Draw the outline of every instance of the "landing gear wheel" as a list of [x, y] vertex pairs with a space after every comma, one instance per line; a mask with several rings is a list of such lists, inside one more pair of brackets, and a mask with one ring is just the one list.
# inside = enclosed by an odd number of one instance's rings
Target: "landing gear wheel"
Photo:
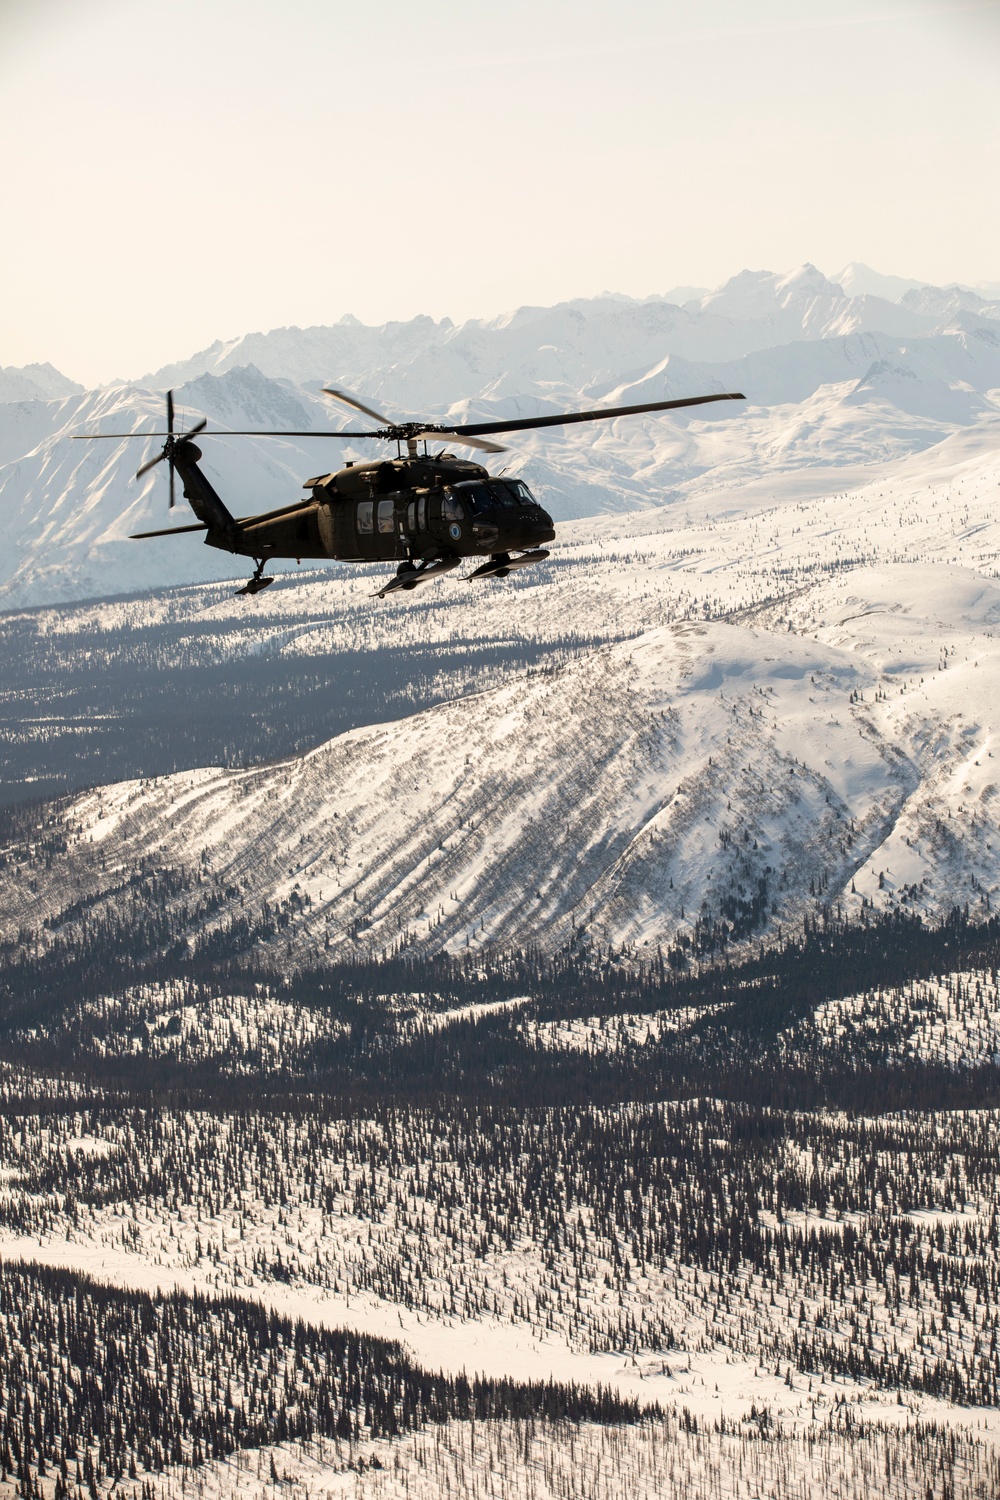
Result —
[[244, 587], [236, 591], [237, 596], [255, 595], [274, 582], [274, 577], [263, 577], [263, 570], [266, 564], [266, 559], [256, 559], [257, 564], [254, 574]]

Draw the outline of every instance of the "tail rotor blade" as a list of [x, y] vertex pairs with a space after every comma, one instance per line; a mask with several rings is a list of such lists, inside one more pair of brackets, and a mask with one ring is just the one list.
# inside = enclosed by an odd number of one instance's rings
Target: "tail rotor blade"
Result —
[[169, 508], [173, 509], [175, 505], [175, 466], [172, 460], [169, 463]]
[[166, 392], [167, 420], [168, 435], [173, 435], [174, 427], [174, 406], [172, 389]]
[[161, 451], [157, 456], [149, 460], [145, 463], [136, 471], [135, 478], [138, 479], [164, 459], [166, 453]]
[[198, 422], [188, 431], [178, 435], [179, 440], [187, 441], [195, 436], [203, 430], [207, 425], [207, 418], [203, 418]]

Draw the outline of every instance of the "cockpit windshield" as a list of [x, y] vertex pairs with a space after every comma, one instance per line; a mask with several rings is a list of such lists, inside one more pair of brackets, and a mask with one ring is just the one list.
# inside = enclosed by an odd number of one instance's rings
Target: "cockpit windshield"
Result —
[[506, 508], [515, 508], [524, 505], [536, 505], [537, 503], [527, 486], [520, 480], [495, 478], [484, 482], [473, 481], [462, 482], [452, 486], [454, 494], [465, 502], [473, 513], [481, 512], [495, 508], [498, 504]]
[[522, 504], [536, 505], [537, 502], [526, 484], [520, 480], [512, 479], [504, 481], [508, 488], [514, 493], [517, 503]]
[[495, 479], [488, 481], [486, 486], [495, 505], [499, 504], [507, 508], [512, 508], [520, 503], [504, 480]]

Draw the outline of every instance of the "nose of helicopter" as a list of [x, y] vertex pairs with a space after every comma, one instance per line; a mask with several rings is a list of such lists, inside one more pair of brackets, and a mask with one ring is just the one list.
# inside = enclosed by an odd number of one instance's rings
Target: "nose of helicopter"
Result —
[[555, 539], [554, 524], [551, 517], [539, 507], [519, 507], [516, 511], [499, 505], [478, 513], [472, 527], [473, 534], [482, 550], [516, 550], [534, 548]]
[[521, 534], [530, 538], [530, 545], [535, 546], [544, 541], [553, 540], [555, 536], [554, 523], [549, 515], [539, 507], [526, 510], [517, 519], [512, 528], [517, 530]]
[[555, 536], [554, 523], [550, 515], [540, 507], [536, 507], [531, 518], [532, 524], [539, 533], [544, 532], [546, 540], [553, 540]]

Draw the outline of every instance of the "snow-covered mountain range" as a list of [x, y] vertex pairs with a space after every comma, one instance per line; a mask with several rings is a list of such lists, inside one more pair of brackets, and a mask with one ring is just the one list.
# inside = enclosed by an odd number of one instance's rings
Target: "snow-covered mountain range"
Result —
[[[454, 325], [425, 318], [373, 328], [347, 317], [331, 328], [281, 329], [220, 343], [130, 385], [85, 393], [43, 366], [2, 373], [0, 390], [0, 602], [13, 606], [233, 576], [233, 561], [189, 539], [132, 544], [128, 534], [166, 521], [165, 491], [157, 471], [137, 485], [131, 477], [150, 448], [138, 442], [75, 444], [68, 438], [84, 431], [152, 430], [162, 424], [162, 391], [174, 386], [183, 412], [207, 414], [213, 428], [258, 426], [321, 431], [346, 424], [316, 392], [331, 379], [368, 396], [392, 414], [497, 418], [741, 388], [747, 407], [621, 420], [603, 427], [520, 435], [511, 447], [510, 472], [523, 473], [558, 520], [669, 505], [727, 485], [796, 472], [807, 490], [859, 479], [862, 468], [924, 449], [996, 412], [1000, 378], [1000, 303], [966, 288], [903, 287], [899, 302], [870, 293], [867, 267], [845, 267], [846, 288], [807, 265], [785, 275], [748, 271], [682, 305], [660, 298], [638, 301], [611, 295]], [[371, 457], [375, 446], [316, 440], [259, 441], [218, 438], [206, 444], [206, 470], [238, 514], [297, 496], [303, 477], [348, 458]]]

